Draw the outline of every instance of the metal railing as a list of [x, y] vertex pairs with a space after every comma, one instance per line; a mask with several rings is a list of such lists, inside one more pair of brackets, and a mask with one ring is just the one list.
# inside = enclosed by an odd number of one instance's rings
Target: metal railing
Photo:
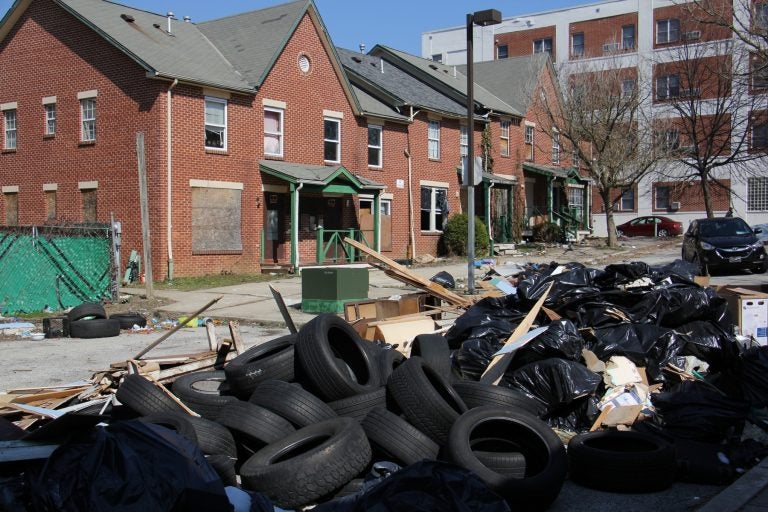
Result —
[[355, 229], [351, 228], [342, 230], [329, 230], [319, 227], [316, 232], [316, 261], [318, 264], [323, 263], [353, 263], [358, 261], [362, 261], [362, 256], [354, 247], [344, 244], [343, 239], [348, 237], [369, 247], [371, 247], [362, 230]]

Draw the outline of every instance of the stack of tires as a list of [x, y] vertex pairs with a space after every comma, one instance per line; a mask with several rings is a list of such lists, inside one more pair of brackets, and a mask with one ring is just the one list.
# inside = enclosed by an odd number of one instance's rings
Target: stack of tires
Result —
[[537, 401], [511, 389], [460, 380], [452, 374], [448, 344], [441, 336], [424, 335], [417, 338], [411, 358], [362, 339], [348, 323], [336, 315], [322, 313], [304, 326], [296, 335], [283, 336], [248, 349], [218, 371], [203, 371], [185, 375], [172, 382], [172, 391], [185, 405], [202, 416], [194, 419], [157, 386], [137, 374], [126, 377], [117, 390], [117, 399], [147, 421], [165, 425], [196, 442], [225, 481], [266, 494], [280, 508], [296, 508], [327, 501], [353, 487], [371, 470], [373, 462], [388, 460], [404, 466], [423, 460], [444, 460], [474, 471], [494, 492], [505, 498], [513, 510], [545, 510], [556, 498], [569, 471], [565, 446], [548, 425], [537, 416], [542, 411]]
[[108, 316], [103, 305], [99, 303], [83, 303], [71, 309], [67, 314], [68, 332], [71, 338], [101, 338], [118, 336], [121, 329], [131, 329], [135, 325], [146, 327], [146, 319], [138, 313], [120, 313]]

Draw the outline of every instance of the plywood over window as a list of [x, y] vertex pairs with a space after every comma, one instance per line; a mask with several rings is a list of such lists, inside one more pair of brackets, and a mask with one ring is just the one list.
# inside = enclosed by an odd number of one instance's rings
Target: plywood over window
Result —
[[242, 252], [241, 221], [241, 199], [242, 189], [192, 187], [192, 254], [229, 254]]

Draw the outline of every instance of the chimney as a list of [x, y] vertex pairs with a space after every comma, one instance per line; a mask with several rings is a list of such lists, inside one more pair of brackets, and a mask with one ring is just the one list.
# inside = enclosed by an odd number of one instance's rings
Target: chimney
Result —
[[365, 43], [360, 42], [359, 47], [360, 53], [364, 54], [365, 52], [366, 47]]
[[174, 17], [174, 13], [168, 10], [167, 15], [167, 30], [168, 34], [171, 34], [172, 30], [171, 22]]

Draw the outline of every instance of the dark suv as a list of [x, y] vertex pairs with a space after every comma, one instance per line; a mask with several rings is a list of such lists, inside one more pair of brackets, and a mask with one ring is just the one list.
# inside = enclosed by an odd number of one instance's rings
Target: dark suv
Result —
[[699, 265], [703, 275], [716, 268], [727, 269], [748, 269], [755, 273], [764, 273], [768, 267], [768, 256], [763, 244], [756, 235], [763, 231], [759, 229], [753, 230], [743, 219], [736, 217], [720, 217], [714, 218], [697, 219], [691, 222], [687, 231], [684, 236], [682, 251], [682, 259], [693, 262]]

